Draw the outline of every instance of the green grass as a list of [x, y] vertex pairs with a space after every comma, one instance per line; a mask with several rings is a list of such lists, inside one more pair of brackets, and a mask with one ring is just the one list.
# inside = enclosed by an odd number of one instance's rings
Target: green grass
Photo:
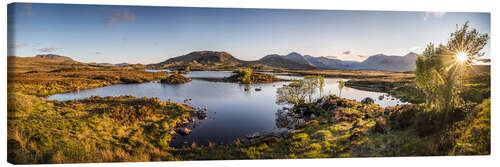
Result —
[[29, 107], [10, 106], [8, 114], [8, 161], [16, 164], [35, 163], [65, 163], [88, 162], [137, 161], [173, 160], [168, 144], [173, 135], [176, 128], [192, 121], [192, 108], [175, 103], [160, 101], [156, 98], [138, 98], [127, 96], [119, 97], [92, 97], [87, 99], [62, 102], [54, 101], [55, 102], [36, 101]]

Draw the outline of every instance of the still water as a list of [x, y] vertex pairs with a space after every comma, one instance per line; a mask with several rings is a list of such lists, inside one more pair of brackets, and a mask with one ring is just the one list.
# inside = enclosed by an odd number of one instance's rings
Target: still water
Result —
[[[198, 120], [193, 124], [188, 127], [193, 130], [188, 136], [178, 136], [170, 142], [172, 147], [180, 147], [195, 142], [203, 145], [207, 145], [209, 141], [218, 144], [225, 144], [230, 143], [235, 140], [257, 132], [262, 133], [276, 132], [285, 130], [284, 126], [280, 126], [278, 110], [289, 105], [279, 105], [275, 103], [276, 99], [276, 89], [290, 82], [280, 82], [248, 85], [233, 83], [215, 82], [193, 79], [192, 81], [184, 84], [174, 85], [152, 82], [136, 84], [126, 84], [114, 85], [92, 89], [75, 92], [52, 95], [47, 100], [60, 100], [60, 101], [86, 98], [92, 96], [111, 96], [130, 95], [138, 97], [157, 97], [162, 100], [183, 103], [185, 99], [193, 99], [187, 104], [194, 107], [208, 108], [208, 119], [204, 120]], [[342, 91], [342, 97], [359, 101], [366, 97], [370, 97], [375, 100], [375, 103], [383, 107], [392, 106], [403, 104], [400, 100], [392, 97], [384, 93], [364, 91], [345, 87]], [[230, 76], [232, 72], [222, 71], [193, 71], [185, 76], [190, 77], [221, 78]], [[325, 78], [325, 86], [323, 94], [339, 94], [338, 86], [338, 78]], [[278, 76], [279, 78], [290, 79], [299, 79], [302, 77], [292, 76]], [[379, 96], [384, 96], [384, 99], [379, 100]], [[257, 92], [255, 88], [262, 88]], [[246, 92], [245, 88], [251, 88]], [[315, 97], [319, 97], [318, 93]]]

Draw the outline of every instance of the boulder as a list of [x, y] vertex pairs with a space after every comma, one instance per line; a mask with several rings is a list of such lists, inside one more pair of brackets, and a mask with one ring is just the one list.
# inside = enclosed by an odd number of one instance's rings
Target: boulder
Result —
[[382, 96], [378, 96], [380, 97], [377, 99], [382, 100], [384, 99], [384, 95], [380, 95]]
[[255, 139], [260, 137], [261, 136], [259, 132], [254, 132], [256, 133], [253, 133], [249, 135], [247, 135], [247, 138], [250, 139]]
[[188, 135], [192, 130], [191, 130], [187, 128], [180, 128], [178, 131], [178, 133], [184, 136]]
[[372, 99], [373, 98], [368, 97], [364, 98], [361, 102], [364, 104], [370, 104], [374, 103], [374, 100]]

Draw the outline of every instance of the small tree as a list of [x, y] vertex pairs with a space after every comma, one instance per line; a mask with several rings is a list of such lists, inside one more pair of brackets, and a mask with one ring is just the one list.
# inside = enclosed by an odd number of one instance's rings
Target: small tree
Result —
[[341, 97], [342, 90], [345, 86], [345, 81], [341, 80], [339, 80], [338, 83], [339, 93], [339, 97]]
[[187, 66], [184, 71], [187, 73], [189, 73], [191, 71], [190, 66]]
[[319, 76], [307, 76], [301, 80], [297, 80], [291, 83], [280, 88], [278, 88], [277, 93], [277, 104], [282, 104], [286, 103], [291, 104], [298, 105], [305, 102], [309, 102], [309, 103], [313, 101], [313, 96], [316, 91], [320, 86], [322, 83], [323, 77]]
[[320, 97], [323, 90], [324, 84], [324, 79], [322, 76], [318, 75], [309, 75], [304, 77], [305, 85], [304, 85], [306, 90], [308, 91], [309, 101], [310, 103], [312, 100], [312, 96], [317, 91], [315, 90], [319, 88], [320, 92]]
[[304, 102], [307, 95], [307, 91], [304, 86], [304, 80], [298, 80], [289, 84], [277, 89], [277, 99], [276, 103], [279, 104], [287, 104], [285, 103], [291, 104], [298, 105], [303, 102]]
[[415, 79], [417, 87], [421, 89], [425, 94], [427, 110], [451, 112], [456, 107], [463, 101], [459, 96], [460, 90], [462, 86], [462, 77], [469, 69], [473, 62], [480, 57], [484, 56], [484, 52], [480, 52], [489, 39], [488, 34], [479, 34], [476, 29], [470, 30], [467, 21], [460, 29], [457, 25], [457, 30], [451, 34], [447, 44], [445, 45], [441, 44], [436, 47], [431, 43], [427, 47], [423, 53], [419, 55], [416, 61]]

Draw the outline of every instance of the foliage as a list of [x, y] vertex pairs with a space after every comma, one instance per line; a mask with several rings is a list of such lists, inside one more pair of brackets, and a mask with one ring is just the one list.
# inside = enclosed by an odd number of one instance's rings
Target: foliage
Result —
[[185, 77], [180, 74], [173, 73], [175, 74], [169, 75], [169, 76], [165, 78], [160, 80], [161, 83], [176, 84], [186, 83], [191, 81], [191, 79]]
[[467, 113], [467, 115], [465, 119], [461, 121], [454, 123], [448, 132], [441, 137], [440, 149], [449, 151], [448, 155], [489, 155], [491, 148], [491, 128], [490, 130], [491, 122], [491, 99], [485, 99], [482, 103], [474, 107], [472, 111]]
[[[463, 86], [463, 75], [470, 67], [471, 63], [479, 57], [483, 56], [485, 53], [480, 53], [481, 49], [485, 46], [488, 39], [488, 34], [479, 34], [476, 29], [470, 30], [467, 21], [463, 26], [451, 35], [447, 45], [440, 45], [436, 48], [433, 44], [429, 44], [422, 55], [418, 56], [416, 63], [416, 69], [415, 73], [416, 77], [416, 85], [424, 92], [427, 106], [427, 110], [432, 111], [452, 112], [454, 108], [462, 104], [463, 100], [458, 96]], [[456, 56], [461, 53], [467, 54], [467, 60], [464, 62], [458, 62]]]
[[93, 97], [81, 100], [75, 100], [62, 102], [56, 101], [47, 102], [43, 101], [34, 102], [30, 110], [16, 108], [9, 110], [8, 121], [8, 161], [15, 164], [50, 163], [103, 162], [128, 161], [174, 160], [170, 152], [169, 142], [175, 132], [176, 128], [185, 124], [192, 122], [193, 109], [184, 105], [162, 101], [157, 98], [137, 98], [129, 96], [119, 97]]
[[285, 104], [285, 103], [297, 105], [307, 102], [311, 102], [313, 101], [313, 97], [312, 97], [318, 88], [321, 90], [323, 88], [321, 88], [324, 84], [324, 80], [322, 76], [305, 76], [304, 79], [300, 80], [296, 80], [289, 84], [277, 89], [277, 99], [276, 103], [279, 104]]
[[244, 68], [246, 69], [240, 69], [233, 71], [233, 75], [229, 77], [224, 79], [225, 81], [234, 82], [238, 82], [243, 84], [262, 83], [278, 81], [281, 79], [276, 78], [276, 76], [272, 74], [267, 74], [263, 73], [253, 72], [253, 70], [249, 68]]
[[344, 88], [346, 82], [342, 80], [339, 80], [338, 83], [339, 93], [339, 97], [341, 97], [341, 93], [343, 88]]

